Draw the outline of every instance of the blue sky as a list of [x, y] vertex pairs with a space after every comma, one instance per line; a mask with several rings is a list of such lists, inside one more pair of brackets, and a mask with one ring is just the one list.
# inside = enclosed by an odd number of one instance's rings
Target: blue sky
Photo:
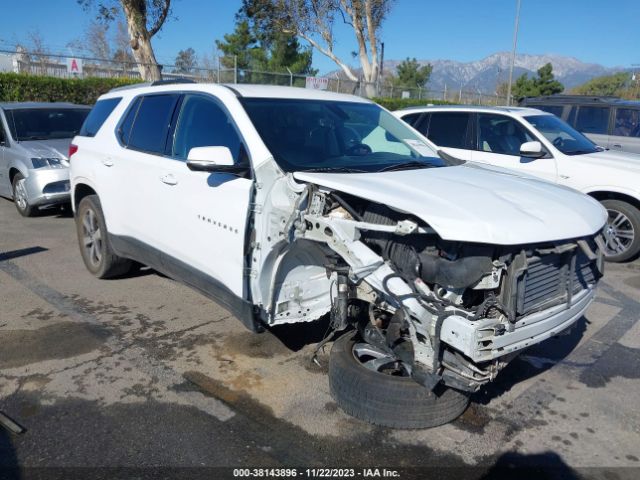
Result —
[[[386, 45], [386, 59], [401, 59], [408, 56], [420, 59], [447, 59], [465, 61], [480, 59], [492, 53], [511, 49], [516, 0], [396, 0], [383, 29], [382, 39]], [[520, 31], [518, 49], [519, 53], [556, 53], [607, 66], [629, 66], [640, 62], [640, 35], [638, 29], [640, 18], [640, 0], [522, 0]], [[66, 46], [69, 41], [81, 37], [94, 14], [83, 11], [75, 0], [1, 0], [3, 13], [0, 19], [0, 48], [9, 48], [17, 42], [28, 43], [28, 31], [38, 31], [53, 52], [68, 53]], [[200, 54], [213, 52], [214, 40], [233, 30], [235, 15], [241, 0], [174, 0], [174, 16], [153, 41], [157, 57], [162, 63], [171, 63], [180, 49], [192, 47]], [[338, 42], [336, 50], [340, 57], [349, 59], [355, 47], [353, 36], [348, 26], [340, 25], [335, 29]], [[330, 60], [315, 51], [313, 65], [323, 73], [337, 68]]]

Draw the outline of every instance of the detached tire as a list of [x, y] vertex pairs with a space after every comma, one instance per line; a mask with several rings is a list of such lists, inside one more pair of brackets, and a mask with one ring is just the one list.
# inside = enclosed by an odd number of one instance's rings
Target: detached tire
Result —
[[373, 424], [395, 428], [407, 429], [430, 428], [451, 422], [464, 412], [470, 402], [467, 394], [439, 385], [432, 393], [409, 377], [394, 376], [374, 371], [362, 365], [353, 352], [358, 333], [342, 335], [333, 345], [329, 362], [329, 377], [331, 394], [339, 406], [348, 414]]
[[608, 232], [609, 237], [606, 241], [605, 250], [605, 260], [616, 263], [628, 261], [636, 257], [640, 251], [640, 210], [634, 206], [621, 200], [608, 199], [601, 202], [608, 212], [608, 220], [605, 228]]
[[125, 274], [131, 269], [132, 261], [118, 256], [113, 251], [110, 244], [105, 222], [99, 199], [95, 194], [84, 197], [80, 202], [75, 220], [79, 245], [82, 257], [86, 267], [94, 276], [103, 279]]

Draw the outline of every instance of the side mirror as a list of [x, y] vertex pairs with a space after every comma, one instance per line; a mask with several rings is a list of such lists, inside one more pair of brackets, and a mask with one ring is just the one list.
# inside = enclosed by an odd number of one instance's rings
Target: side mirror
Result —
[[522, 157], [531, 158], [535, 159], [544, 157], [546, 154], [541, 143], [538, 141], [527, 142], [522, 144], [520, 148], [520, 154]]
[[239, 165], [234, 162], [231, 152], [228, 147], [220, 146], [208, 146], [204, 147], [194, 147], [189, 151], [186, 164], [190, 170], [195, 171], [214, 173], [224, 173], [244, 176], [248, 174], [250, 170], [249, 166], [245, 164]]
[[191, 170], [198, 171], [209, 171], [208, 168], [219, 166], [232, 166], [234, 163], [230, 150], [226, 147], [220, 146], [207, 146], [205, 147], [195, 147], [189, 150], [187, 161], [187, 165]]

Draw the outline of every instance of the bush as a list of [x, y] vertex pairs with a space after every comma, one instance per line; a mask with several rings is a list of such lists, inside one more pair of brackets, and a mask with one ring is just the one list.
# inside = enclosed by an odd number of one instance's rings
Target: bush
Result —
[[446, 101], [433, 99], [419, 99], [385, 98], [373, 98], [372, 100], [391, 111], [397, 110], [413, 106], [440, 105], [449, 105], [455, 103]]
[[0, 73], [0, 101], [27, 101], [50, 102], [69, 102], [78, 104], [93, 105], [99, 96], [114, 88], [140, 82], [140, 80], [125, 78], [92, 78], [72, 79], [12, 73]]

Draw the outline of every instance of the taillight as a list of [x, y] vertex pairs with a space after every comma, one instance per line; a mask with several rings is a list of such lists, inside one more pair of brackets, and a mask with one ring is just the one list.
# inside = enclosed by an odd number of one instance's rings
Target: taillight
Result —
[[72, 155], [76, 153], [78, 150], [78, 146], [70, 143], [68, 155], [68, 159], [71, 160]]

